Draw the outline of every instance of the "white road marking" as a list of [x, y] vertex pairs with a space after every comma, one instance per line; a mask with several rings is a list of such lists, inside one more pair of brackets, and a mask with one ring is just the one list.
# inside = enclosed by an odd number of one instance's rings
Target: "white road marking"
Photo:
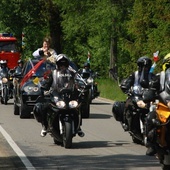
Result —
[[15, 152], [19, 157], [23, 163], [25, 165], [26, 169], [31, 170], [36, 170], [35, 168], [31, 163], [26, 156], [18, 146], [13, 140], [9, 134], [3, 129], [1, 125], [0, 126], [0, 131], [9, 144]]

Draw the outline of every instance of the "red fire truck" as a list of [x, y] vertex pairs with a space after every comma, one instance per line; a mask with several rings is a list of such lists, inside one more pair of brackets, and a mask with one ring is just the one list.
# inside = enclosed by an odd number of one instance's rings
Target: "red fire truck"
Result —
[[10, 33], [0, 33], [0, 60], [5, 60], [7, 61], [7, 65], [9, 69], [12, 69], [17, 66], [17, 61], [20, 59], [21, 55], [17, 47], [17, 41], [16, 37], [15, 37]]

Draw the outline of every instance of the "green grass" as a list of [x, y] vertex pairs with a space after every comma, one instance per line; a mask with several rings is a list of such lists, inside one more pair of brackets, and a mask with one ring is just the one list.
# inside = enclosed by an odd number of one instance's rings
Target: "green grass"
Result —
[[119, 87], [117, 82], [113, 80], [109, 79], [99, 79], [97, 80], [96, 80], [98, 84], [98, 88], [100, 92], [100, 97], [101, 97], [117, 101], [121, 101], [126, 99], [126, 95], [121, 91], [120, 87]]

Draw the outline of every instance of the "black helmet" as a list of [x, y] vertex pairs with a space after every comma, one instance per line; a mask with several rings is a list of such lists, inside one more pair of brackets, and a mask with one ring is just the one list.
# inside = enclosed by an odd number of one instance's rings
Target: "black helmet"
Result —
[[65, 54], [59, 54], [56, 59], [56, 64], [58, 67], [58, 68], [63, 65], [66, 67], [69, 67], [69, 60]]
[[144, 67], [148, 69], [149, 71], [150, 69], [152, 64], [152, 60], [146, 56], [142, 56], [144, 57], [140, 57], [137, 61], [138, 69], [140, 72], [143, 67]]
[[23, 64], [23, 62], [20, 58], [20, 61], [19, 59], [17, 63], [19, 64]]
[[152, 64], [152, 60], [146, 56], [142, 56], [144, 57], [140, 57], [137, 61], [137, 65], [140, 67], [141, 66], [146, 66], [150, 68]]
[[86, 62], [85, 64], [84, 62], [84, 67], [86, 67], [90, 68], [90, 63]]

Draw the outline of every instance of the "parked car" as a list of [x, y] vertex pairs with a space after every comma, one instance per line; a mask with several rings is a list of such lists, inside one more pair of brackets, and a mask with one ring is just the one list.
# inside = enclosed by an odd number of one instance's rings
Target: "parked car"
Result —
[[[31, 69], [40, 61], [38, 60], [33, 59], [33, 60], [26, 62], [21, 73], [19, 73], [16, 75], [14, 75], [15, 80], [14, 91], [14, 115], [20, 115], [20, 118], [30, 118], [33, 108], [39, 95], [41, 95], [41, 91], [40, 89], [39, 82], [41, 82], [43, 80], [45, 72], [46, 72], [55, 68], [54, 64], [46, 62], [43, 62], [34, 73], [31, 73], [34, 70]], [[28, 75], [31, 74], [30, 78]]]

